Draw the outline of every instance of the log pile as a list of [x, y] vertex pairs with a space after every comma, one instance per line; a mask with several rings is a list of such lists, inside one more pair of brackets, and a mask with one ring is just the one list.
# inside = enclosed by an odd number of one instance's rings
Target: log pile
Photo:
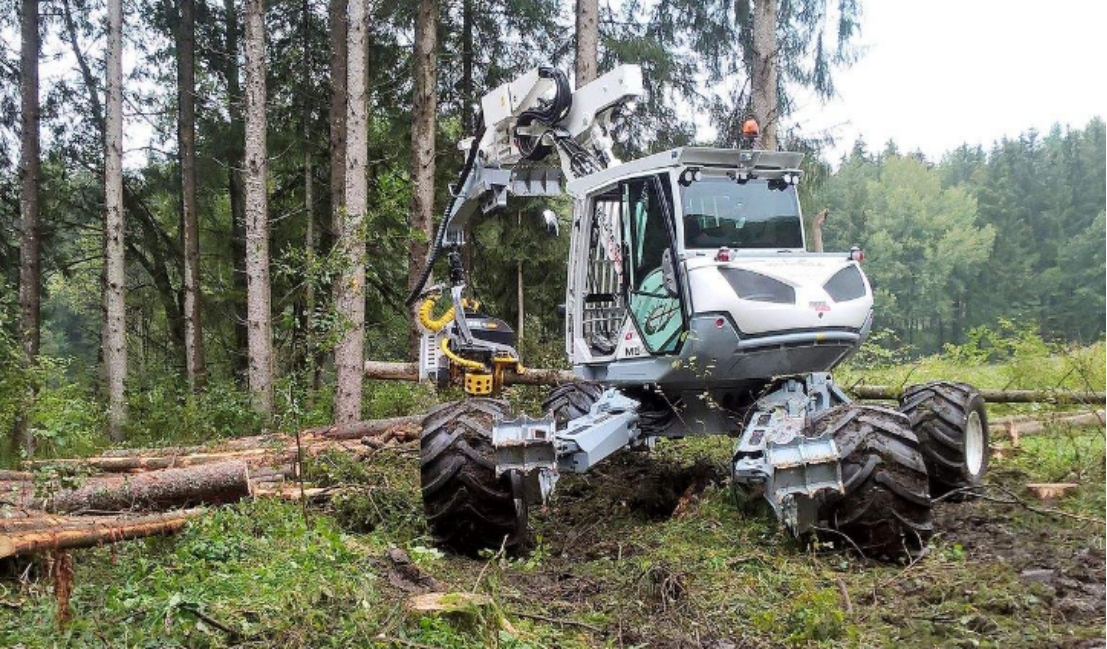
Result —
[[96, 457], [28, 461], [21, 471], [0, 471], [0, 559], [45, 551], [88, 547], [154, 535], [175, 533], [208, 507], [237, 502], [250, 497], [316, 501], [331, 497], [335, 489], [301, 485], [289, 480], [298, 476], [299, 460], [333, 450], [360, 456], [386, 446], [405, 445], [418, 440], [421, 415], [359, 422], [355, 424], [308, 429], [294, 435], [270, 434], [228, 440], [209, 446], [198, 446], [110, 450]]

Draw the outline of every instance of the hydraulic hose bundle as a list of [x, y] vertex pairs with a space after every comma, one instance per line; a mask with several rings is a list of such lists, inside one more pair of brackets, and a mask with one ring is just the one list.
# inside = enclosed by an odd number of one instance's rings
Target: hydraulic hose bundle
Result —
[[[572, 91], [566, 74], [561, 70], [550, 67], [544, 67], [539, 70], [540, 77], [554, 79], [556, 90], [553, 100], [543, 106], [525, 111], [518, 118], [516, 127], [525, 127], [535, 123], [549, 126], [558, 123], [567, 116], [572, 106]], [[418, 280], [405, 300], [405, 306], [411, 307], [420, 296], [442, 249], [451, 214], [459, 195], [453, 195], [449, 201], [430, 247]], [[540, 160], [550, 153], [551, 147], [539, 144], [542, 138], [515, 133], [516, 143], [524, 159], [535, 161]], [[483, 116], [477, 116], [480, 125], [475, 135], [464, 165], [459, 175], [458, 188], [463, 187], [475, 164], [485, 130]]]
[[[454, 205], [458, 199], [460, 194], [454, 194], [447, 204], [433, 241], [428, 251], [424, 265], [418, 280], [405, 300], [405, 307], [411, 307], [421, 294], [430, 275], [434, 264], [440, 253]], [[474, 137], [463, 167], [459, 175], [458, 188], [463, 187], [473, 167], [480, 149], [480, 143], [485, 131], [483, 116], [478, 115], [478, 121], [480, 125]]]
[[[548, 126], [558, 123], [567, 116], [572, 106], [572, 94], [567, 75], [560, 69], [548, 67], [543, 67], [539, 69], [539, 77], [554, 79], [556, 87], [555, 96], [551, 102], [543, 106], [522, 112], [517, 121], [516, 128], [529, 126], [536, 122]], [[540, 137], [520, 134], [516, 131], [516, 145], [526, 160], [539, 161], [548, 155], [552, 149], [548, 146], [540, 144]]]

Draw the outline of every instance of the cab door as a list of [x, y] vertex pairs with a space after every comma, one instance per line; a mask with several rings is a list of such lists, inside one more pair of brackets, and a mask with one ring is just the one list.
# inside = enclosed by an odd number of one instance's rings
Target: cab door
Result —
[[672, 227], [670, 191], [664, 176], [652, 175], [625, 181], [620, 184], [623, 213], [622, 221], [627, 251], [625, 262], [627, 302], [631, 317], [647, 350], [654, 355], [674, 354], [678, 351], [687, 330], [687, 323], [681, 300], [683, 293], [676, 263], [675, 234]]

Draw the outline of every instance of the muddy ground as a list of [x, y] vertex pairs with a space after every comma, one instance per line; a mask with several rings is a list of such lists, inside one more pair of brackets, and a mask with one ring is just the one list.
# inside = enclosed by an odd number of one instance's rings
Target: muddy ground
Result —
[[[552, 505], [532, 515], [535, 537], [528, 560], [504, 561], [496, 569], [496, 596], [504, 610], [537, 612], [546, 617], [583, 622], [592, 628], [564, 624], [564, 640], [587, 646], [712, 647], [830, 646], [997, 647], [1104, 647], [1105, 589], [1104, 527], [1093, 519], [1102, 519], [1104, 488], [1101, 432], [1100, 437], [1057, 442], [1074, 446], [1072, 466], [1066, 467], [1052, 443], [1041, 440], [995, 461], [981, 498], [935, 505], [936, 534], [922, 557], [880, 562], [827, 544], [799, 542], [785, 535], [769, 516], [736, 508], [725, 478], [726, 440], [671, 442], [653, 454], [626, 452], [587, 476], [564, 477]], [[1058, 478], [1048, 472], [1066, 471], [1063, 477], [1083, 482], [1078, 492], [1059, 502], [1041, 502], [1025, 493], [1025, 483]], [[489, 561], [454, 558], [427, 565], [427, 571], [458, 587], [488, 568]], [[704, 493], [675, 517], [682, 494], [693, 484], [707, 484]]]

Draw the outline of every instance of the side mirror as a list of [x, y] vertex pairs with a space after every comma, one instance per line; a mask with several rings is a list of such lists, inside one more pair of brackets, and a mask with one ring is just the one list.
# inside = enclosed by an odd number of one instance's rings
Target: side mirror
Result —
[[663, 252], [661, 265], [663, 282], [665, 289], [669, 296], [674, 298], [679, 297], [678, 285], [675, 270], [672, 259], [671, 250], [667, 248]]
[[545, 209], [540, 213], [548, 233], [550, 236], [555, 237], [559, 235], [559, 222], [556, 214], [553, 210]]

